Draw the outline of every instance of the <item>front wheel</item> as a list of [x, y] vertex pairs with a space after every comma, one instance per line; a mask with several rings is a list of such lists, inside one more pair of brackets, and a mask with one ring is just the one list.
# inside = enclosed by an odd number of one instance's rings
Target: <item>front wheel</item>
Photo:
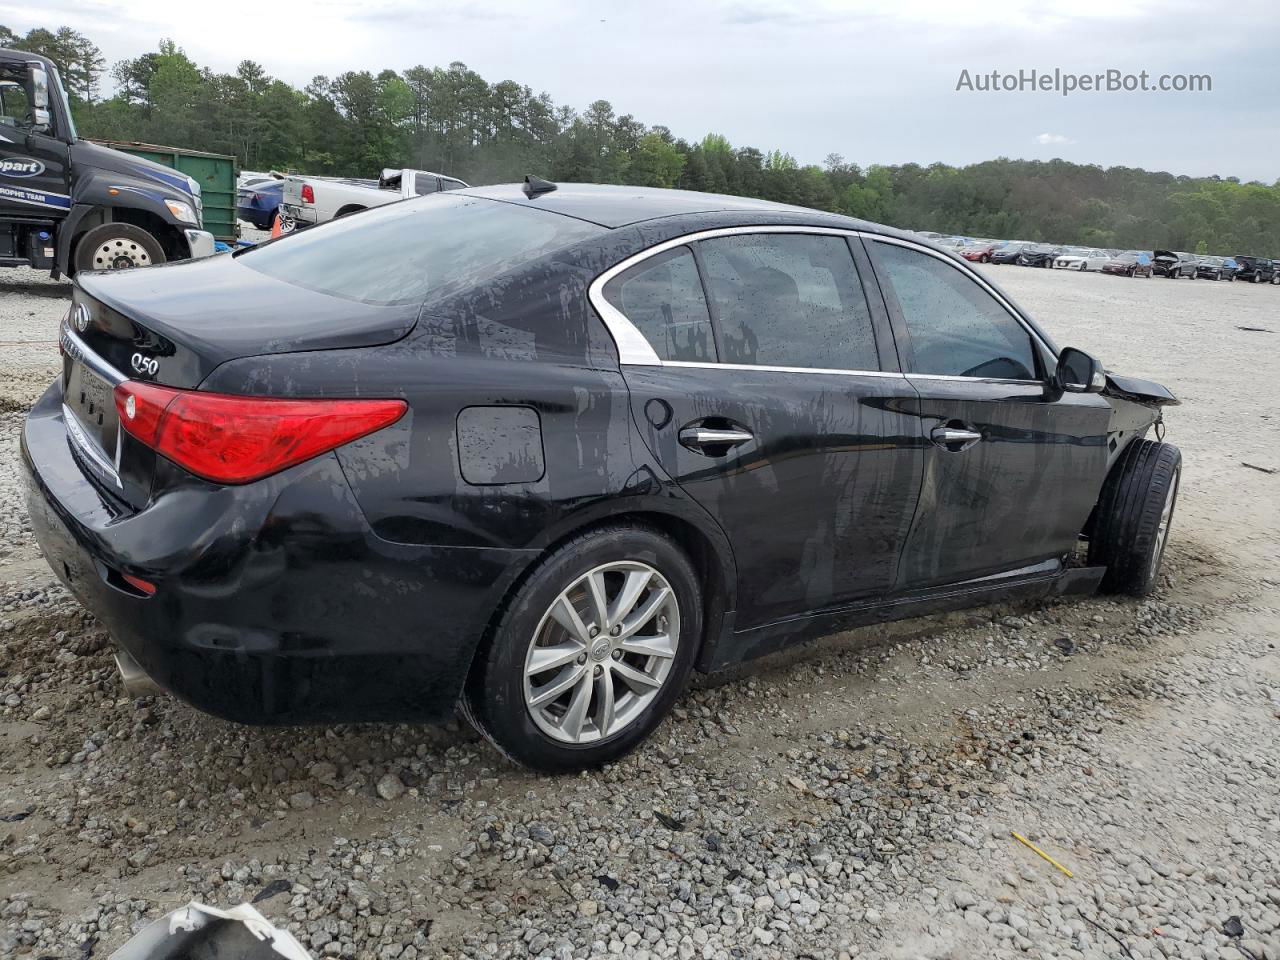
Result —
[[1145, 596], [1151, 592], [1158, 579], [1176, 504], [1181, 472], [1181, 453], [1175, 445], [1155, 441], [1139, 440], [1130, 444], [1113, 467], [1104, 484], [1095, 511], [1089, 542], [1088, 563], [1107, 567], [1100, 588], [1107, 592]]
[[665, 536], [646, 526], [626, 524], [597, 529], [577, 536], [543, 559], [503, 610], [487, 648], [480, 653], [468, 679], [463, 702], [464, 712], [476, 728], [510, 758], [541, 771], [561, 772], [593, 767], [617, 759], [638, 745], [659, 725], [685, 686], [702, 636], [702, 598], [697, 575], [683, 551]]
[[77, 272], [82, 271], [132, 268], [165, 263], [167, 258], [158, 240], [149, 232], [139, 227], [125, 223], [106, 223], [93, 228], [81, 237], [75, 249], [74, 261]]

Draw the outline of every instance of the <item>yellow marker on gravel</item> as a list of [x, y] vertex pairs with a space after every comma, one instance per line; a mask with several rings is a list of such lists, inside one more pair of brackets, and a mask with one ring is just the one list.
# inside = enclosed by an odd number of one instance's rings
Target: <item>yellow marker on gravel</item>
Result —
[[1068, 878], [1074, 878], [1074, 873], [1046, 853], [1017, 832], [1011, 831], [1011, 835], [1018, 841], [1024, 845], [1065, 874]]

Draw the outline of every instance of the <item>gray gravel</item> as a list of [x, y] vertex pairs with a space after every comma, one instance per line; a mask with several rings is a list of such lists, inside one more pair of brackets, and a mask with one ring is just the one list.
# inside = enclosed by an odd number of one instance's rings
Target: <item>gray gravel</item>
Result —
[[[607, 770], [555, 780], [513, 768], [459, 724], [254, 730], [215, 721], [169, 700], [131, 701], [121, 694], [102, 632], [57, 585], [36, 553], [15, 488], [16, 438], [23, 410], [53, 374], [64, 290], [32, 275], [0, 288], [5, 378], [0, 404], [0, 694], [0, 957], [103, 957], [141, 926], [191, 898], [225, 907], [264, 894], [258, 908], [322, 957], [693, 957], [1078, 958], [1157, 957], [1280, 960], [1280, 669], [1278, 477], [1239, 467], [1240, 460], [1276, 467], [1277, 420], [1266, 387], [1280, 381], [1280, 291], [1273, 287], [1082, 276], [1000, 267], [990, 271], [1064, 342], [1096, 351], [1110, 367], [1168, 382], [1187, 402], [1170, 414], [1170, 439], [1184, 447], [1187, 471], [1163, 590], [1148, 601], [1092, 599], [976, 611], [856, 632], [693, 690], [645, 749]], [[1071, 878], [1011, 837], [1016, 830], [1072, 872]]]

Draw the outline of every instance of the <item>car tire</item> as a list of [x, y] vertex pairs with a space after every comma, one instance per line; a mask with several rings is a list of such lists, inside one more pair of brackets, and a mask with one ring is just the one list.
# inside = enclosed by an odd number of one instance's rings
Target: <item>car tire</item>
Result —
[[[619, 524], [587, 531], [565, 542], [537, 564], [502, 610], [468, 677], [462, 703], [464, 716], [496, 747], [514, 761], [545, 772], [565, 772], [594, 767], [618, 759], [641, 743], [660, 723], [684, 689], [702, 638], [702, 593], [696, 573], [684, 551], [657, 530], [638, 524]], [[606, 621], [634, 574], [650, 575], [631, 610], [637, 618], [655, 597], [668, 597], [651, 617], [634, 626], [641, 632], [614, 639], [612, 623], [601, 627], [593, 613], [591, 582], [598, 574], [598, 588], [607, 598]], [[543, 655], [548, 666], [534, 667], [534, 650], [556, 650], [557, 655]], [[575, 610], [577, 633], [563, 624], [576, 622], [563, 608], [566, 603]], [[666, 635], [676, 641], [672, 644], [642, 642]], [[635, 649], [663, 650], [662, 655], [641, 655]], [[627, 624], [626, 610], [620, 610], [617, 619]], [[541, 703], [535, 701], [558, 690], [555, 696]], [[637, 684], [637, 673], [649, 679]]]
[[158, 240], [149, 232], [132, 224], [122, 223], [105, 223], [90, 229], [77, 242], [73, 258], [76, 272], [85, 271], [126, 268], [164, 264], [167, 258]]
[[1106, 572], [1100, 584], [1101, 591], [1142, 596], [1149, 594], [1157, 583], [1177, 500], [1181, 471], [1181, 453], [1175, 445], [1149, 440], [1139, 440], [1131, 443], [1111, 469], [1098, 500], [1090, 532], [1088, 562], [1092, 566], [1106, 566]]

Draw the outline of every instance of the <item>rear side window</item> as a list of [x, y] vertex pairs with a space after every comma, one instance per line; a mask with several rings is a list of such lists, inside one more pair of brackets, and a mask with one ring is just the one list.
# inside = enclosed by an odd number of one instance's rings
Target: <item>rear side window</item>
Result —
[[371, 209], [355, 217], [343, 217], [234, 255], [242, 264], [266, 275], [313, 291], [378, 305], [420, 302], [431, 296], [460, 291], [536, 259], [606, 232], [604, 227], [578, 219], [512, 204], [455, 194], [439, 193]]
[[878, 371], [879, 365], [870, 315], [850, 251], [844, 237], [775, 233], [724, 236], [699, 242], [707, 286], [716, 309], [722, 362], [753, 365]]
[[439, 186], [439, 182], [436, 177], [419, 174], [415, 176], [414, 184], [414, 188], [416, 195], [425, 195], [438, 192]]
[[1030, 334], [999, 302], [959, 269], [930, 255], [893, 244], [875, 242], [876, 252], [898, 301], [910, 336], [911, 350], [910, 373], [1025, 380], [1036, 380], [1036, 366]]
[[633, 323], [662, 361], [715, 362], [716, 354], [710, 318], [695, 260], [689, 248], [681, 246], [651, 257], [610, 281], [604, 289], [604, 297]]

